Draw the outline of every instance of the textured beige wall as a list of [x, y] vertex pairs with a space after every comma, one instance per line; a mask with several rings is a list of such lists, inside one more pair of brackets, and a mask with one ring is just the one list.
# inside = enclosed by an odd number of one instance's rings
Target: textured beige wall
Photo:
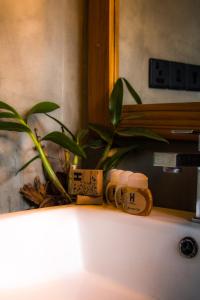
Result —
[[[61, 105], [62, 109], [54, 114], [66, 123], [72, 131], [76, 131], [81, 124], [82, 116], [81, 112], [82, 82], [83, 25], [83, 0], [0, 0], [0, 99], [6, 101], [17, 108], [21, 114], [40, 100], [53, 100]], [[35, 175], [40, 173], [40, 163], [36, 162], [28, 169], [20, 175], [14, 176], [15, 172], [23, 163], [34, 155], [31, 141], [27, 138], [25, 134], [20, 134], [0, 132], [0, 191], [1, 195], [0, 206], [0, 212], [22, 209], [26, 207], [18, 192], [20, 186], [33, 179]], [[31, 118], [32, 123], [40, 126], [41, 134], [57, 128], [55, 124], [44, 117]], [[22, 150], [26, 150], [24, 154]]]
[[[200, 20], [199, 16], [200, 8], [200, 1], [194, 0], [167, 0], [163, 1], [159, 0], [120, 0], [120, 75], [125, 77], [130, 81], [141, 96], [144, 103], [179, 102], [196, 101], [200, 101], [200, 92], [175, 91], [151, 89], [148, 88], [148, 60], [150, 57], [195, 64], [200, 64]], [[132, 101], [126, 94], [126, 103], [131, 105]]]

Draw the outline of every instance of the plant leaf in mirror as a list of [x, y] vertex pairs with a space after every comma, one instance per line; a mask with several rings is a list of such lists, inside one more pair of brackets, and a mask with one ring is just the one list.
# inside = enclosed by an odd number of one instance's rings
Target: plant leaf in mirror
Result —
[[142, 104], [142, 101], [140, 97], [133, 87], [131, 85], [127, 80], [128, 79], [122, 78], [125, 83], [127, 88], [129, 92], [130, 93], [137, 104]]
[[103, 164], [103, 170], [106, 172], [112, 168], [116, 167], [117, 165], [126, 154], [131, 151], [137, 148], [139, 146], [136, 144], [128, 147], [116, 148], [110, 149], [112, 150], [114, 154], [110, 157], [110, 155]]
[[59, 108], [59, 105], [53, 102], [45, 101], [43, 102], [41, 102], [35, 105], [27, 112], [26, 117], [27, 119], [30, 115], [34, 114], [41, 113], [46, 113], [51, 112]]
[[123, 137], [143, 137], [159, 141], [168, 143], [168, 141], [159, 135], [149, 129], [145, 128], [133, 127], [131, 128], [123, 129], [116, 131], [116, 134]]
[[74, 141], [66, 135], [63, 133], [55, 131], [49, 134], [42, 138], [42, 140], [44, 140], [54, 142], [54, 143], [59, 145], [68, 150], [76, 155], [77, 155], [83, 158], [86, 158], [86, 154], [85, 153], [81, 146], [77, 145], [75, 141]]
[[12, 131], [21, 132], [30, 132], [30, 129], [26, 126], [25, 125], [13, 122], [4, 122], [0, 121], [0, 130]]
[[121, 78], [119, 78], [116, 82], [113, 88], [109, 101], [109, 109], [111, 116], [111, 121], [114, 127], [116, 127], [119, 123], [121, 119], [122, 110], [123, 96], [123, 83]]
[[93, 140], [88, 143], [87, 147], [93, 149], [100, 149], [105, 146], [105, 143], [100, 139], [95, 139], [97, 140]]
[[101, 138], [103, 140], [107, 142], [108, 143], [112, 142], [113, 133], [110, 128], [106, 127], [102, 125], [96, 124], [89, 124], [89, 128], [93, 131], [97, 133]]

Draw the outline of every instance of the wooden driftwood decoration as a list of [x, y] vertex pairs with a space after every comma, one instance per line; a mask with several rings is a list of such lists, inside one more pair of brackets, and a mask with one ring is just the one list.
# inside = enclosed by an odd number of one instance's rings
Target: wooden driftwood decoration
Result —
[[20, 190], [20, 192], [26, 200], [27, 200], [33, 203], [36, 207], [41, 207], [39, 208], [46, 207], [60, 205], [65, 204], [65, 202], [62, 198], [60, 195], [60, 197], [53, 195], [51, 195], [47, 194], [48, 183], [41, 183], [40, 179], [37, 175], [34, 180], [34, 184], [33, 185], [29, 183], [24, 185]]

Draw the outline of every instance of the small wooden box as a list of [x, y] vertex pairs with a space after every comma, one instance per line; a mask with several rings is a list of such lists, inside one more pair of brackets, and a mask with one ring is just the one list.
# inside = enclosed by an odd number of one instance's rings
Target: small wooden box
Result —
[[69, 194], [74, 195], [82, 195], [95, 196], [99, 196], [103, 195], [103, 171], [101, 170], [97, 170], [77, 169], [73, 170], [73, 168], [70, 172], [69, 181], [69, 185], [68, 190]]

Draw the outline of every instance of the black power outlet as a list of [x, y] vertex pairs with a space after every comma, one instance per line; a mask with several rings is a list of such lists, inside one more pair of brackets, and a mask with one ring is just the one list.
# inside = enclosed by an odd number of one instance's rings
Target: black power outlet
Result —
[[200, 65], [196, 65], [186, 64], [182, 63], [150, 58], [149, 61], [149, 87], [153, 88], [166, 89], [186, 90], [193, 91], [200, 91]]
[[151, 58], [150, 60], [149, 58], [149, 87], [154, 88], [162, 88], [164, 89], [169, 88], [169, 62], [165, 60], [160, 60]]
[[192, 91], [200, 91], [200, 66], [194, 65], [186, 65], [186, 89]]
[[186, 66], [184, 63], [170, 62], [169, 63], [169, 89], [171, 89], [184, 90], [186, 87]]

